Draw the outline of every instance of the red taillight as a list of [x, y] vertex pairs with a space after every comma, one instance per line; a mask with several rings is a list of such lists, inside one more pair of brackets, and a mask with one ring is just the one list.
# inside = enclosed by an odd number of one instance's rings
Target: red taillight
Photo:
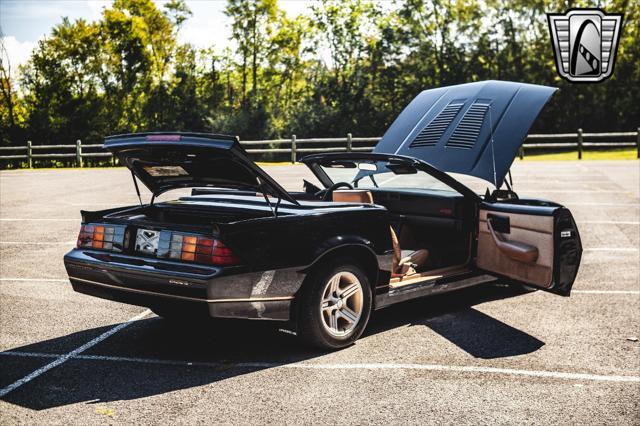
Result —
[[90, 248], [117, 251], [121, 251], [124, 241], [124, 227], [120, 226], [112, 226], [96, 224], [89, 224], [87, 225], [82, 225], [78, 236], [77, 243], [77, 248]]
[[77, 247], [83, 247], [102, 248], [104, 243], [104, 226], [88, 225], [82, 225], [78, 238]]
[[169, 251], [169, 258], [185, 261], [210, 264], [224, 266], [236, 265], [240, 263], [239, 259], [233, 255], [232, 251], [222, 243], [222, 241], [211, 238], [191, 235], [185, 235], [174, 233], [171, 237], [171, 241]]

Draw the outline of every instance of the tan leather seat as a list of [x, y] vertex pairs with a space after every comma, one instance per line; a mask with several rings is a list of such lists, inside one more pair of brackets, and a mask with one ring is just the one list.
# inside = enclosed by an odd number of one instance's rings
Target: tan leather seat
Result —
[[[403, 257], [397, 236], [392, 227], [390, 227], [391, 237], [394, 253], [392, 263], [392, 277], [400, 277], [415, 274], [417, 269], [424, 265], [428, 259], [429, 253], [427, 249], [421, 249], [413, 252], [408, 255]], [[356, 203], [373, 204], [373, 197], [371, 192], [367, 190], [355, 189], [353, 190], [337, 190], [332, 193], [332, 200], [335, 202], [349, 202]]]
[[419, 268], [425, 264], [429, 255], [428, 249], [420, 249], [411, 253], [408, 255], [403, 257], [397, 236], [392, 227], [390, 227], [391, 236], [394, 253], [392, 263], [392, 277], [402, 277], [415, 274]]

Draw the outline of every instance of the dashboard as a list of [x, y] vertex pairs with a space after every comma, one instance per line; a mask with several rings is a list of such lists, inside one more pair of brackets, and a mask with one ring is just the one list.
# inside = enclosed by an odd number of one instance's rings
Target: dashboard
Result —
[[390, 213], [393, 222], [402, 222], [424, 227], [435, 227], [462, 230], [465, 218], [470, 212], [464, 196], [452, 191], [423, 190], [413, 189], [395, 189], [391, 190], [371, 189], [375, 204], [385, 206]]

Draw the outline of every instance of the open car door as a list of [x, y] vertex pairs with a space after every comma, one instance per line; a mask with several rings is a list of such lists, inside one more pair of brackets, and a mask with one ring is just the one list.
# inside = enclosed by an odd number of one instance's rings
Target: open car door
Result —
[[476, 266], [491, 273], [521, 282], [559, 295], [568, 296], [576, 276], [580, 262], [582, 251], [581, 240], [574, 220], [569, 210], [559, 205], [552, 203], [531, 202], [531, 205], [503, 203], [481, 203], [479, 213], [479, 222]]
[[[409, 156], [423, 161], [442, 172], [459, 173], [483, 179], [500, 188], [530, 128], [541, 110], [556, 90], [551, 87], [504, 81], [484, 81], [424, 90], [399, 115], [376, 146], [373, 152]], [[576, 276], [581, 257], [582, 249], [576, 225], [568, 209], [553, 203], [530, 200], [492, 203], [486, 200], [479, 203], [476, 264], [478, 268], [497, 276], [510, 278], [558, 294], [568, 296]]]

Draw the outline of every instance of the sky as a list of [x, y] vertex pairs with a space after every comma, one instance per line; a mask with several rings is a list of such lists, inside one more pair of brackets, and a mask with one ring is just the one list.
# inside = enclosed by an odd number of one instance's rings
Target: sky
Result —
[[[0, 0], [0, 28], [13, 69], [27, 61], [38, 40], [46, 35], [50, 34], [52, 27], [61, 22], [64, 15], [72, 20], [83, 18], [89, 21], [100, 19], [103, 8], [111, 4], [111, 0]], [[187, 4], [193, 13], [190, 19], [185, 22], [179, 33], [179, 41], [191, 43], [197, 47], [209, 47], [213, 45], [220, 49], [229, 45], [228, 37], [230, 33], [229, 20], [223, 13], [227, 0], [186, 0]], [[278, 0], [279, 7], [292, 17], [307, 12], [315, 0]], [[154, 0], [160, 7], [167, 0]]]

